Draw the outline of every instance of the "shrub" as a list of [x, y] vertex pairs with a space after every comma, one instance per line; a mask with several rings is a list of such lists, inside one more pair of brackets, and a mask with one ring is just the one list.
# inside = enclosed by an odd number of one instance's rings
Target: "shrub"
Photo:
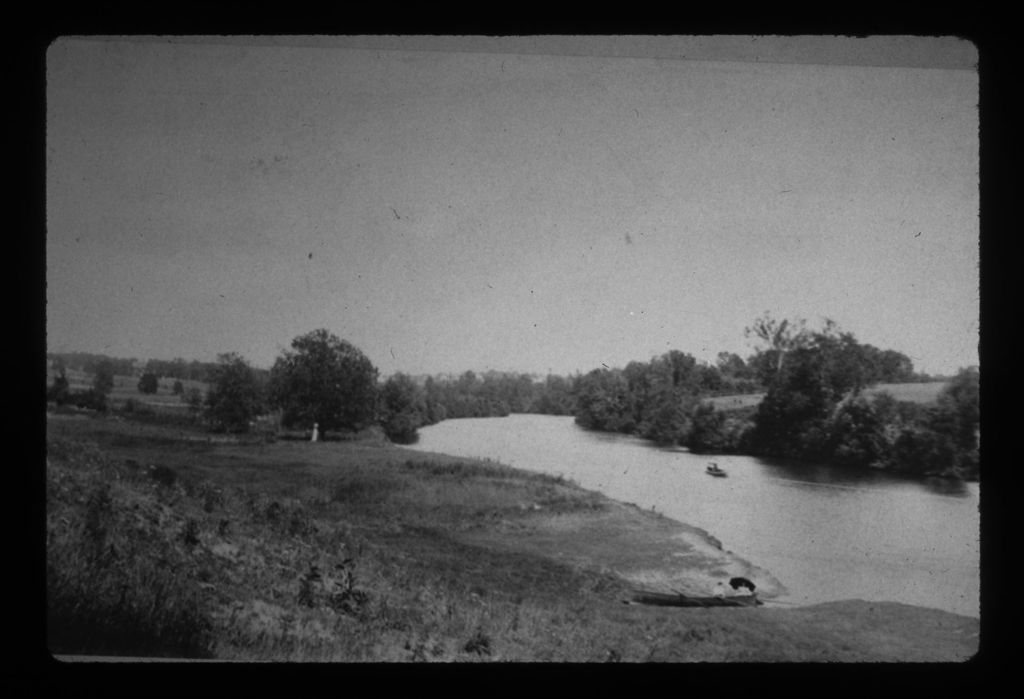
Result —
[[107, 402], [106, 395], [93, 389], [81, 391], [75, 391], [71, 392], [67, 402], [76, 407], [92, 410], [99, 412], [106, 412], [108, 407]]
[[51, 402], [55, 402], [58, 406], [63, 405], [68, 401], [70, 393], [69, 382], [64, 373], [62, 373], [55, 377], [52, 385], [48, 388], [47, 395], [47, 400]]
[[144, 373], [139, 380], [137, 387], [140, 393], [149, 394], [155, 394], [158, 392], [159, 384], [159, 380], [156, 374], [152, 373]]
[[150, 473], [150, 477], [160, 485], [166, 487], [171, 487], [177, 482], [177, 472], [169, 467], [158, 465], [151, 468]]

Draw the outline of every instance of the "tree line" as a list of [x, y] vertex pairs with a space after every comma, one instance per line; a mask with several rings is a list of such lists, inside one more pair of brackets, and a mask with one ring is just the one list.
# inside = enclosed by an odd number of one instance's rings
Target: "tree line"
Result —
[[[238, 353], [222, 354], [201, 373], [210, 387], [204, 396], [195, 388], [180, 391], [193, 416], [215, 431], [242, 433], [257, 429], [273, 433], [277, 428], [355, 432], [377, 424], [392, 442], [412, 443], [421, 427], [452, 418], [505, 416], [514, 413], [572, 415], [583, 428], [629, 434], [706, 453], [738, 453], [829, 461], [854, 466], [977, 477], [979, 427], [979, 377], [976, 369], [964, 370], [951, 380], [935, 405], [917, 405], [882, 394], [867, 399], [862, 389], [878, 383], [900, 383], [931, 378], [917, 373], [907, 355], [861, 343], [830, 320], [814, 331], [803, 320], [776, 320], [767, 313], [745, 330], [761, 344], [748, 359], [722, 351], [712, 365], [675, 349], [644, 362], [634, 360], [621, 369], [605, 367], [569, 377], [550, 375], [540, 381], [528, 374], [506, 372], [464, 373], [456, 377], [393, 375], [382, 381], [376, 368], [357, 347], [322, 328], [297, 337], [268, 370], [255, 368]], [[117, 370], [125, 368], [103, 356], [79, 354], [57, 356], [58, 373], [47, 394], [50, 401], [103, 410]], [[151, 359], [137, 386], [141, 392], [154, 392], [159, 374], [170, 366], [180, 376], [198, 376], [181, 371], [196, 363], [177, 359], [164, 366]], [[71, 392], [63, 370], [65, 358], [72, 356], [95, 376], [89, 391]], [[718, 411], [708, 397], [744, 393], [765, 393], [755, 409]]]
[[62, 370], [73, 370], [94, 375], [105, 368], [109, 368], [116, 376], [134, 376], [140, 374], [152, 374], [159, 378], [166, 378], [187, 381], [207, 382], [217, 363], [177, 358], [172, 360], [148, 359], [143, 363], [140, 359], [114, 357], [103, 354], [76, 352], [47, 352], [47, 358], [54, 366], [58, 373]]
[[[922, 379], [904, 354], [858, 342], [853, 334], [842, 330], [828, 319], [822, 328], [812, 331], [803, 320], [776, 320], [766, 313], [746, 330], [762, 344], [745, 364], [734, 356], [720, 354], [716, 373], [683, 352], [671, 351], [648, 362], [632, 362], [623, 369], [597, 368], [584, 376], [576, 388], [576, 422], [585, 428], [633, 434], [662, 443], [684, 446], [697, 453], [738, 453], [822, 461], [858, 467], [881, 468], [917, 474], [939, 474], [973, 479], [978, 476], [979, 404], [979, 372], [973, 368], [961, 370], [941, 393], [935, 406], [896, 400], [886, 392], [867, 398], [862, 390], [877, 383], [900, 383]], [[720, 411], [708, 400], [720, 382], [735, 381], [741, 377], [763, 387], [764, 399], [753, 409]]]

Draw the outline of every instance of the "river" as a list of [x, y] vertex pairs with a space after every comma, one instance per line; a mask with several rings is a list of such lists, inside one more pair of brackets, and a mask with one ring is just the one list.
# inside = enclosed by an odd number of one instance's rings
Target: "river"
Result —
[[[777, 601], [784, 604], [805, 604], [844, 599], [895, 601], [980, 617], [979, 485], [939, 479], [911, 479], [876, 471], [863, 471], [742, 456], [699, 456], [682, 449], [660, 448], [634, 437], [582, 430], [570, 417], [515, 415], [509, 417], [449, 420], [420, 430], [420, 440], [411, 449], [461, 456], [488, 458], [519, 468], [563, 475], [581, 486], [704, 529], [721, 541], [724, 548], [771, 572], [788, 590]], [[703, 471], [710, 460], [727, 471], [727, 478], [713, 478]]]

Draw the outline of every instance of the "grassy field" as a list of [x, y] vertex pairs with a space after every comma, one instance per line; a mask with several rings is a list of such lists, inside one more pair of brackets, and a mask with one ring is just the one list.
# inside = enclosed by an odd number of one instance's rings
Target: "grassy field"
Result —
[[126, 420], [47, 414], [47, 573], [50, 651], [59, 654], [158, 656], [254, 660], [425, 662], [526, 661], [542, 662], [811, 661], [960, 661], [978, 650], [978, 620], [892, 603], [842, 602], [802, 608], [681, 609], [623, 604], [638, 582], [700, 592], [715, 579], [748, 569], [700, 531], [585, 490], [556, 477], [512, 469], [496, 463], [407, 451], [380, 441], [250, 443]]
[[886, 392], [898, 400], [924, 404], [936, 402], [941, 391], [947, 386], [948, 382], [940, 381], [938, 382], [889, 384], [878, 384], [865, 390], [865, 394], [870, 395]]
[[[182, 400], [180, 396], [173, 393], [174, 379], [160, 378], [158, 390], [155, 394], [143, 394], [138, 389], [138, 377], [114, 375], [114, 387], [109, 395], [110, 406], [118, 410], [129, 400], [133, 400], [137, 404], [144, 405], [157, 411], [183, 412], [187, 411], [187, 406]], [[74, 391], [86, 390], [92, 387], [94, 376], [88, 373], [68, 368], [65, 375], [68, 379], [70, 389]], [[184, 391], [197, 388], [205, 395], [209, 387], [205, 382], [182, 380]], [[55, 377], [54, 372], [50, 369], [47, 376], [47, 385], [51, 385]]]
[[754, 394], [746, 394], [717, 396], [706, 399], [714, 406], [716, 410], [723, 411], [729, 411], [755, 407], [762, 401], [765, 395], [764, 393], [758, 393]]
[[[869, 397], [883, 392], [888, 393], [898, 400], [923, 404], [934, 403], [947, 382], [939, 381], [938, 382], [883, 384], [878, 384], [864, 390], [864, 394]], [[755, 407], [763, 400], [765, 393], [718, 396], [707, 399], [717, 410], [724, 411], [738, 410]]]

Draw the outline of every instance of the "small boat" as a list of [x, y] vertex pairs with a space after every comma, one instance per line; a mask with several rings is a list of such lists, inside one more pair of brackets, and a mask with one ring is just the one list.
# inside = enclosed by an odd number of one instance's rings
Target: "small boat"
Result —
[[748, 607], [763, 606], [763, 602], [759, 600], [755, 594], [720, 597], [713, 596], [703, 597], [689, 596], [685, 595], [643, 591], [634, 591], [632, 601], [636, 603], [659, 606], [692, 607]]
[[727, 472], [718, 467], [716, 463], [710, 463], [706, 469], [706, 473], [713, 476], [718, 477], [727, 477]]

